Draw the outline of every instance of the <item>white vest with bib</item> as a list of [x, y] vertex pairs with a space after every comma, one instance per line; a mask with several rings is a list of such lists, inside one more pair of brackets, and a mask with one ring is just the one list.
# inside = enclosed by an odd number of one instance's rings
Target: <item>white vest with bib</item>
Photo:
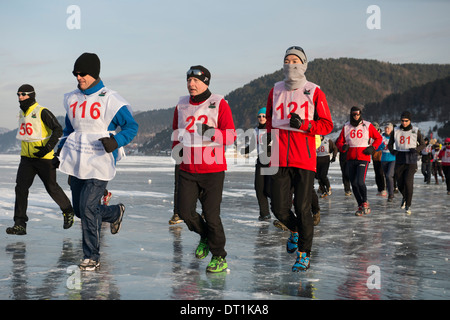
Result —
[[32, 110], [27, 110], [26, 116], [21, 110], [19, 116], [19, 127], [17, 133], [16, 138], [21, 141], [32, 142], [44, 140], [51, 136], [51, 132], [43, 132], [43, 125], [41, 119], [41, 113], [44, 108], [36, 103]]
[[289, 91], [285, 89], [284, 81], [275, 83], [273, 91], [272, 125], [275, 128], [300, 132], [304, 132], [305, 131], [290, 127], [289, 123], [290, 121], [290, 113], [295, 113], [299, 115], [302, 120], [313, 120], [315, 109], [313, 99], [315, 91], [318, 87], [317, 85], [311, 82], [306, 82], [305, 86], [296, 90]]
[[317, 157], [329, 156], [330, 154], [329, 149], [330, 147], [329, 142], [329, 138], [324, 138], [322, 141], [321, 145], [316, 149], [316, 153]]
[[[97, 179], [107, 181], [112, 180], [116, 173], [114, 157], [112, 153], [107, 153], [102, 144], [98, 139], [104, 137], [110, 137], [108, 127], [114, 117], [122, 106], [129, 106], [128, 102], [115, 92], [103, 86], [102, 89], [86, 97], [79, 89], [64, 95], [64, 105], [69, 119], [74, 130], [68, 137], [60, 153], [60, 170], [68, 175], [72, 175], [80, 179]], [[122, 147], [119, 153], [123, 153]]]
[[186, 96], [181, 97], [177, 105], [178, 119], [178, 129], [175, 134], [178, 141], [179, 141], [185, 146], [192, 147], [213, 146], [218, 144], [211, 141], [209, 138], [200, 136], [197, 131], [197, 125], [204, 123], [211, 127], [216, 128], [218, 127], [219, 110], [220, 101], [225, 97], [212, 93], [210, 97], [199, 105], [193, 105], [189, 103], [190, 97]]
[[416, 148], [417, 146], [417, 135], [418, 129], [414, 127], [411, 128], [413, 129], [405, 131], [400, 129], [401, 128], [396, 128], [394, 132], [394, 136], [395, 140], [394, 149], [401, 152], [409, 152], [411, 148]]
[[351, 147], [368, 147], [370, 138], [369, 135], [369, 128], [371, 124], [369, 121], [362, 120], [356, 128], [348, 122], [344, 126], [344, 135], [346, 143]]

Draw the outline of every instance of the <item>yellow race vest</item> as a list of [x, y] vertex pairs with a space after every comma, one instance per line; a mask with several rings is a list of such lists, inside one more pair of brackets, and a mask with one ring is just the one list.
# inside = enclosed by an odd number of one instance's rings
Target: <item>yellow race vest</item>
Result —
[[[44, 124], [41, 118], [41, 113], [44, 108], [37, 103], [31, 105], [25, 113], [21, 110], [19, 114], [19, 129], [18, 127], [16, 138], [21, 141], [21, 156], [32, 158], [38, 158], [32, 153], [38, 152], [37, 146], [45, 146], [49, 139], [53, 131]], [[53, 159], [53, 150], [41, 158], [44, 159]]]

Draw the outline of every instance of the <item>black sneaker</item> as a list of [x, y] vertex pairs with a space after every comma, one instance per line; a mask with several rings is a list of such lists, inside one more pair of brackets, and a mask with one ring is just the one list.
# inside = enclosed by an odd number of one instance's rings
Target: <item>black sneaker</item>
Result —
[[122, 203], [118, 204], [120, 209], [120, 214], [118, 219], [114, 222], [110, 224], [110, 229], [112, 234], [114, 234], [118, 233], [121, 227], [123, 216], [125, 211], [125, 207]]
[[9, 227], [6, 229], [6, 233], [8, 234], [21, 235], [26, 235], [26, 228], [22, 226], [16, 225], [12, 226], [14, 227]]
[[63, 227], [64, 229], [68, 229], [73, 225], [74, 221], [74, 212], [72, 211], [73, 212], [69, 212], [63, 213], [62, 212], [64, 220]]

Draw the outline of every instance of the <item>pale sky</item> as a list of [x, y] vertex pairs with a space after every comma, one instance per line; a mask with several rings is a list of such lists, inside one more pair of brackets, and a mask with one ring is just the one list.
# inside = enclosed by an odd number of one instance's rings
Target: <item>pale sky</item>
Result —
[[[267, 0], [183, 0], [160, 1], [76, 0], [1, 0], [0, 5], [0, 63], [1, 69], [0, 91], [1, 107], [0, 127], [16, 129], [19, 109], [16, 93], [20, 85], [28, 83], [35, 87], [38, 102], [49, 109], [57, 116], [65, 114], [62, 103], [63, 94], [76, 88], [76, 80], [71, 73], [76, 59], [84, 52], [95, 52], [101, 59], [101, 77], [107, 87], [119, 92], [130, 104], [134, 111], [174, 107], [180, 95], [186, 95], [186, 72], [191, 65], [201, 64], [210, 70], [212, 75], [210, 90], [223, 96], [257, 78], [281, 69], [285, 50], [294, 44], [303, 47], [309, 59], [350, 57], [398, 63], [450, 63], [450, 23], [448, 17], [450, 1], [440, 0], [343, 0], [339, 1]], [[378, 22], [381, 29], [368, 29], [367, 20], [373, 24]], [[67, 9], [74, 4], [79, 8], [80, 16]], [[370, 5], [378, 6], [380, 15], [367, 10]]]

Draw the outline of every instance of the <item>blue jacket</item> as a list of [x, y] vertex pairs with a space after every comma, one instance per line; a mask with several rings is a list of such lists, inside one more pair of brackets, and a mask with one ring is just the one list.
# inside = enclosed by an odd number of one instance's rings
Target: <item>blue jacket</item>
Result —
[[[394, 161], [396, 160], [396, 156], [392, 154], [388, 151], [389, 152], [382, 152], [381, 161], [384, 162], [389, 162]], [[387, 150], [387, 148], [390, 136], [389, 136], [384, 133], [382, 134], [383, 140], [383, 141], [377, 150], [378, 151]]]
[[[118, 144], [118, 148], [113, 151], [113, 155], [116, 160], [117, 158], [119, 148], [128, 144], [132, 141], [137, 134], [138, 130], [138, 123], [134, 119], [129, 110], [126, 106], [122, 106], [116, 114], [112, 120], [108, 127], [108, 131], [115, 131], [117, 127], [121, 127], [121, 131], [114, 136], [114, 138]], [[63, 131], [63, 135], [64, 139], [61, 139], [60, 143], [58, 148], [62, 148], [65, 142], [67, 137], [70, 133], [74, 132], [72, 125], [67, 115], [66, 114], [65, 121], [65, 127]], [[98, 84], [91, 88], [86, 90], [80, 90], [86, 95], [90, 95], [100, 90], [105, 86], [101, 80]]]

